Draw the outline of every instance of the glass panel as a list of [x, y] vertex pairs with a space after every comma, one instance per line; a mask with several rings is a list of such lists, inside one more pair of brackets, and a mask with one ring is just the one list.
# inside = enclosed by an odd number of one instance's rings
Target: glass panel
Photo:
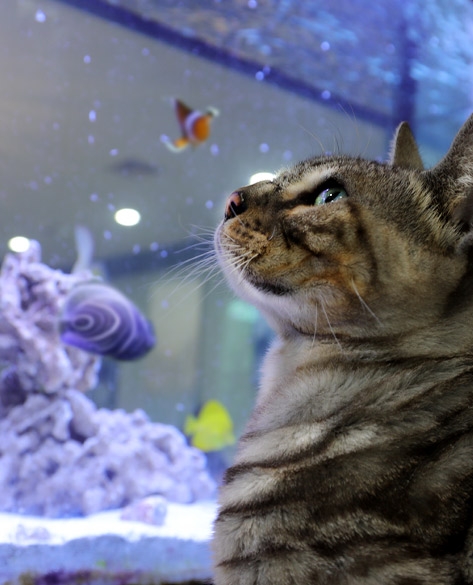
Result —
[[[114, 0], [17, 0], [2, 4], [0, 27], [2, 90], [0, 94], [0, 202], [4, 221], [0, 222], [0, 253], [10, 258], [0, 277], [0, 351], [3, 361], [1, 396], [0, 508], [4, 530], [0, 532], [0, 577], [12, 581], [24, 575], [68, 575], [73, 583], [82, 570], [110, 583], [124, 570], [140, 577], [177, 581], [210, 577], [209, 539], [215, 508], [215, 487], [235, 454], [234, 436], [241, 435], [254, 402], [261, 360], [273, 334], [255, 308], [236, 298], [223, 281], [212, 252], [212, 232], [223, 216], [226, 197], [259, 172], [274, 172], [301, 159], [322, 153], [343, 152], [380, 160], [385, 159], [393, 129], [402, 118], [412, 123], [426, 164], [436, 162], [471, 109], [470, 84], [472, 4], [466, 1], [406, 2], [326, 2]], [[58, 339], [67, 284], [70, 272], [79, 279], [97, 278], [124, 293], [153, 325], [158, 343], [144, 356], [131, 361], [86, 356]], [[174, 109], [175, 98], [203, 114], [209, 106], [217, 110], [208, 139], [178, 151], [169, 148], [182, 134]], [[30, 252], [10, 255], [7, 243], [17, 235], [40, 243], [43, 267]], [[137, 209], [142, 219], [134, 226], [118, 225], [113, 216], [121, 208]], [[6, 561], [10, 544], [23, 549], [15, 562]], [[90, 371], [96, 359], [102, 363], [95, 388]], [[14, 312], [10, 302], [21, 289], [23, 297]], [[26, 264], [15, 277], [13, 268], [20, 257]], [[201, 409], [213, 401], [219, 402], [211, 415]], [[67, 364], [78, 380], [63, 376]], [[79, 539], [94, 534], [105, 540], [99, 541]], [[31, 293], [40, 281], [42, 294]], [[205, 451], [188, 449], [195, 443]]]

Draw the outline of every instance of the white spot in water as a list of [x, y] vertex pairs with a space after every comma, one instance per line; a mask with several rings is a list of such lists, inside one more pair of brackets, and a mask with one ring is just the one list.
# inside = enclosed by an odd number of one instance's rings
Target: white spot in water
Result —
[[325, 100], [326, 100], [330, 99], [331, 95], [331, 92], [328, 90], [324, 90], [321, 95], [321, 97]]
[[325, 52], [330, 50], [330, 43], [327, 41], [323, 41], [320, 46], [322, 50], [323, 51]]
[[92, 193], [89, 198], [90, 200], [90, 201], [94, 202], [98, 201], [99, 197], [97, 193]]
[[148, 48], [144, 47], [141, 52], [143, 56], [148, 56], [150, 54], [150, 50]]
[[258, 4], [257, 0], [249, 0], [248, 3], [248, 7], [251, 9], [255, 9], [257, 8]]
[[169, 303], [167, 299], [163, 299], [161, 303], [161, 307], [163, 308], [167, 308], [169, 307]]
[[209, 200], [207, 201], [206, 201], [205, 205], [207, 209], [212, 209], [214, 204], [213, 205], [213, 201]]
[[126, 226], [135, 226], [140, 222], [141, 218], [141, 214], [136, 209], [130, 208], [122, 208], [116, 212], [114, 217], [115, 221], [121, 225]]
[[8, 245], [11, 250], [18, 253], [27, 251], [30, 246], [30, 239], [23, 236], [15, 236], [8, 241]]
[[91, 122], [95, 122], [96, 120], [96, 114], [95, 110], [90, 110], [89, 113], [89, 121]]
[[210, 148], [210, 151], [212, 155], [217, 156], [219, 153], [219, 148], [217, 144], [212, 144]]
[[88, 143], [90, 144], [94, 144], [95, 140], [94, 136], [93, 135], [89, 135], [88, 138]]
[[256, 80], [261, 81], [263, 80], [265, 76], [263, 71], [258, 71], [255, 75]]
[[162, 258], [166, 258], [168, 256], [168, 252], [166, 250], [162, 250], [160, 253], [160, 255]]
[[115, 149], [111, 149], [109, 153], [111, 157], [112, 156], [117, 156], [119, 151], [117, 150], [119, 149], [113, 148]]
[[266, 143], [262, 143], [261, 145], [260, 143], [259, 149], [261, 153], [267, 153], [270, 149], [269, 145]]
[[91, 61], [91, 57], [89, 55], [85, 55], [83, 59], [83, 60], [85, 64], [89, 64]]
[[288, 161], [292, 159], [293, 155], [292, 151], [290, 150], [285, 150], [283, 154], [283, 158]]
[[116, 208], [116, 207], [113, 203], [109, 203], [107, 206], [110, 211], [114, 211]]
[[132, 249], [132, 253], [136, 255], [137, 254], [139, 254], [141, 250], [141, 246], [139, 244], [135, 244]]
[[112, 234], [109, 230], [105, 230], [103, 236], [104, 234], [104, 239], [109, 240], [111, 240], [112, 236]]
[[50, 184], [52, 183], [52, 178], [50, 176], [46, 176], [45, 178], [44, 176], [44, 182], [49, 185]]
[[152, 242], [150, 245], [150, 250], [154, 252], [155, 251], [157, 251], [159, 247], [159, 243], [157, 242]]
[[38, 23], [42, 23], [46, 21], [46, 17], [45, 13], [41, 10], [40, 9], [36, 11], [35, 15], [35, 19]]

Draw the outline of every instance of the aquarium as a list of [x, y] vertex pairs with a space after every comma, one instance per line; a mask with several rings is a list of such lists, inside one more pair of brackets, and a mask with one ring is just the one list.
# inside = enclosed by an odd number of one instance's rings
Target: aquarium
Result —
[[226, 198], [233, 190], [318, 153], [339, 152], [383, 160], [396, 124], [407, 119], [414, 131], [426, 166], [434, 165], [472, 109], [473, 5], [466, 0], [351, 1], [239, 0], [13, 0], [2, 3], [0, 23], [0, 124], [0, 258], [0, 584], [87, 583], [100, 584], [204, 582], [211, 578], [210, 540], [218, 488], [254, 402], [261, 360], [273, 334], [256, 309], [236, 298], [223, 281], [212, 251], [212, 235], [224, 212]]

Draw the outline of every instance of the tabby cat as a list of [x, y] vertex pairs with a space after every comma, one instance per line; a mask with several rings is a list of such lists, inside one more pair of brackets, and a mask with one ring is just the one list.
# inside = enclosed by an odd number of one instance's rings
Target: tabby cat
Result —
[[274, 178], [237, 190], [228, 198], [224, 219], [214, 236], [219, 260], [233, 289], [244, 299], [258, 307], [278, 335], [265, 359], [258, 398], [232, 467], [228, 469], [222, 486], [213, 542], [216, 585], [473, 585], [473, 115], [458, 133], [447, 155], [432, 169], [424, 170], [416, 143], [406, 122], [397, 128], [389, 164], [342, 156], [321, 156], [301, 163]]

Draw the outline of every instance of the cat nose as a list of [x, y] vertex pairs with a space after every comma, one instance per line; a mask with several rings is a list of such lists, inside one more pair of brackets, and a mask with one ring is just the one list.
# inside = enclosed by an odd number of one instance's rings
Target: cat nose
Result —
[[242, 193], [239, 191], [234, 191], [228, 198], [226, 203], [225, 212], [224, 216], [226, 220], [241, 214], [248, 208], [244, 200]]

